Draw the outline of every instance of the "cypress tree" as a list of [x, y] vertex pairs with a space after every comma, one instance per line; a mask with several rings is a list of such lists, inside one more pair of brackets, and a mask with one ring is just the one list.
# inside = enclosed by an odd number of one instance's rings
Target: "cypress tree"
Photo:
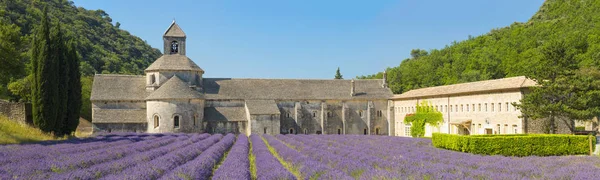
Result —
[[68, 90], [68, 97], [66, 110], [67, 110], [65, 129], [62, 132], [66, 134], [70, 134], [75, 131], [79, 123], [81, 104], [82, 104], [81, 95], [81, 84], [80, 79], [81, 75], [79, 67], [80, 60], [78, 57], [75, 46], [73, 42], [69, 42], [68, 45], [67, 57], [67, 61], [69, 72], [68, 74], [69, 78], [68, 85], [66, 86]]
[[56, 87], [56, 94], [55, 98], [56, 103], [55, 107], [56, 115], [56, 121], [54, 129], [56, 135], [62, 135], [68, 132], [64, 132], [66, 123], [67, 111], [68, 90], [69, 76], [68, 55], [61, 28], [60, 22], [58, 22], [53, 33], [51, 41], [52, 41], [52, 53], [54, 57], [55, 63], [55, 68], [54, 72]]
[[340, 72], [340, 68], [338, 67], [336, 71], [336, 73], [334, 79], [343, 79], [343, 78]]
[[55, 126], [56, 111], [54, 108], [56, 95], [54, 79], [55, 77], [52, 73], [56, 73], [54, 67], [54, 61], [51, 53], [50, 24], [47, 16], [48, 12], [47, 7], [44, 8], [40, 26], [38, 28], [36, 36], [31, 53], [31, 58], [33, 67], [32, 68], [34, 75], [34, 84], [32, 92], [32, 113], [34, 125], [38, 127], [43, 131], [48, 132], [52, 132]]

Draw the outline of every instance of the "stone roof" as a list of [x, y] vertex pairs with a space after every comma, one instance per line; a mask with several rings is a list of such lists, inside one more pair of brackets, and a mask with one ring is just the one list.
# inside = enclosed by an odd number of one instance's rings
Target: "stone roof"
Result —
[[127, 75], [96, 74], [94, 78], [90, 100], [94, 101], [95, 100], [106, 100], [135, 101], [139, 101], [144, 100], [149, 93], [145, 91], [146, 85], [145, 76]]
[[307, 100], [323, 100], [332, 99], [341, 100], [364, 99], [390, 99], [393, 95], [390, 89], [382, 87], [382, 80], [355, 80], [355, 87], [356, 95], [351, 97], [351, 84], [350, 80], [315, 80], [293, 79], [241, 79], [219, 78], [203, 78], [203, 87], [205, 90], [205, 95], [206, 99], [219, 99], [272, 100], [294, 100], [298, 99]]
[[244, 107], [206, 107], [204, 110], [204, 121], [247, 121], [246, 116], [246, 112]]
[[155, 100], [176, 99], [199, 99], [203, 98], [201, 93], [189, 87], [189, 84], [183, 81], [177, 76], [174, 76], [168, 80], [156, 90], [149, 95], [145, 100]]
[[185, 55], [173, 54], [166, 54], [164, 55], [163, 55], [155, 61], [144, 71], [148, 72], [148, 71], [169, 70], [192, 71], [197, 71], [204, 72], [200, 67], [196, 65], [193, 61], [186, 56]]
[[165, 30], [164, 36], [171, 37], [186, 37], [185, 33], [183, 31], [174, 20], [172, 23], [166, 31]]
[[146, 116], [146, 109], [94, 109], [93, 119], [93, 123], [147, 123]]
[[432, 87], [417, 89], [408, 91], [399, 95], [395, 95], [392, 99], [406, 99], [424, 97], [431, 97], [447, 95], [451, 95], [468, 93], [485, 92], [493, 91], [510, 90], [516, 90], [521, 88], [528, 87], [536, 86], [536, 82], [523, 76], [519, 76], [517, 77], [513, 77], [500, 79], [481, 81], [465, 83], [449, 85]]
[[280, 114], [279, 108], [277, 106], [274, 100], [246, 100], [245, 102], [249, 112], [249, 114]]

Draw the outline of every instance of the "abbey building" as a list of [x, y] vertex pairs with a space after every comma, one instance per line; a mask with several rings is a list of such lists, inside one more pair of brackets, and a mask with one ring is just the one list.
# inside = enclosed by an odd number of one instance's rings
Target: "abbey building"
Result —
[[203, 78], [205, 71], [186, 56], [187, 47], [185, 33], [174, 21], [163, 35], [164, 47], [164, 54], [148, 67], [143, 76], [102, 74], [95, 75], [91, 98], [93, 115], [93, 123], [98, 131], [115, 132], [144, 132], [155, 133], [178, 132], [264, 134], [298, 134], [351, 134], [394, 135], [394, 112], [391, 91], [384, 80], [316, 80], [294, 79], [245, 79], [223, 78]]

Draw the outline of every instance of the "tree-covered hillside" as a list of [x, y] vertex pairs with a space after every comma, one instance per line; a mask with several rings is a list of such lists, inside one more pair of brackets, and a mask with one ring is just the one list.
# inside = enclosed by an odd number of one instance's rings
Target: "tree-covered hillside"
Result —
[[41, 21], [43, 8], [47, 7], [51, 23], [55, 24], [59, 22], [64, 32], [64, 36], [75, 44], [75, 48], [81, 61], [80, 66], [82, 76], [82, 98], [83, 102], [81, 116], [87, 119], [91, 119], [91, 105], [89, 101], [93, 73], [142, 74], [146, 67], [161, 55], [159, 50], [151, 47], [143, 40], [119, 28], [120, 22], [114, 23], [107, 13], [102, 10], [88, 10], [84, 8], [75, 6], [72, 1], [66, 0], [0, 0], [0, 98], [23, 101], [30, 101], [31, 74], [30, 53], [33, 37]]
[[[540, 61], [544, 61], [541, 50], [545, 43], [555, 40], [566, 41], [568, 52], [574, 54], [579, 67], [591, 66], [596, 67], [600, 66], [600, 10], [600, 1], [594, 0], [547, 0], [528, 22], [522, 23], [515, 22], [509, 26], [492, 30], [488, 33], [477, 37], [471, 37], [467, 40], [459, 42], [454, 42], [442, 49], [435, 49], [427, 51], [418, 49], [411, 51], [411, 58], [403, 60], [397, 67], [388, 68], [388, 81], [394, 93], [401, 93], [413, 89], [427, 87], [524, 75], [529, 75], [539, 68]], [[363, 76], [357, 78], [382, 78], [382, 72], [373, 75]]]

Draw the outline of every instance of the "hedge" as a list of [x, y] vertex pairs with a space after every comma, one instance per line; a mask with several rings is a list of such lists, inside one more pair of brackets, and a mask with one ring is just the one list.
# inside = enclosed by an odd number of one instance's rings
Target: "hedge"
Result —
[[[523, 156], [547, 156], [589, 154], [590, 149], [589, 136], [579, 135], [560, 135], [538, 134], [525, 134], [503, 135], [458, 135], [435, 133], [432, 136], [432, 142], [434, 147], [463, 152], [486, 155]], [[592, 136], [592, 148], [595, 148], [596, 138]]]

